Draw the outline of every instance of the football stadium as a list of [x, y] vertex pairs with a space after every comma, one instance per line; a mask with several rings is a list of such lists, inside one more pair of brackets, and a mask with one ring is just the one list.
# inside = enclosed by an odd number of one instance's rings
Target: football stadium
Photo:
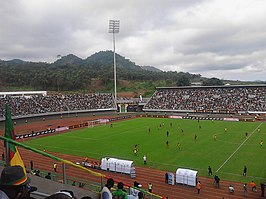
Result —
[[[38, 198], [44, 198], [59, 190], [66, 190], [77, 198], [90, 197], [94, 199], [99, 198], [102, 190], [113, 179], [114, 184], [110, 188], [119, 195], [113, 197], [134, 198], [201, 198], [242, 198], [246, 194], [248, 198], [262, 198], [266, 180], [266, 149], [265, 145], [266, 135], [266, 86], [254, 85], [250, 86], [157, 87], [151, 98], [116, 98], [110, 93], [50, 95], [46, 91], [26, 92], [0, 92], [0, 127], [1, 137], [2, 167], [17, 159], [19, 153], [28, 176], [31, 180], [31, 196]], [[13, 156], [8, 155], [12, 151]]]

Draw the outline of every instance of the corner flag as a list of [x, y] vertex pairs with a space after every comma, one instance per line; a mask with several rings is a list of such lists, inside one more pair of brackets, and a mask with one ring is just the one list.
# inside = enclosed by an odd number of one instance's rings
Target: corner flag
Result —
[[[6, 154], [7, 157], [9, 157], [9, 162], [10, 166], [19, 165], [23, 168], [25, 173], [27, 173], [26, 172], [23, 160], [22, 159], [17, 148], [13, 143], [9, 143], [8, 145], [9, 149], [9, 154]], [[14, 127], [9, 107], [6, 104], [5, 107], [5, 112], [6, 110], [5, 117], [5, 137], [15, 140]], [[6, 148], [6, 145], [5, 146]]]

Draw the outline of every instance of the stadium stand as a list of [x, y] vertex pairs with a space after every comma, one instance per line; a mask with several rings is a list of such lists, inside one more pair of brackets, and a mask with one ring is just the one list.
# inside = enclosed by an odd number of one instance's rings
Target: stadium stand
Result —
[[5, 95], [5, 97], [1, 98], [0, 103], [0, 117], [3, 117], [4, 112], [3, 108], [4, 104], [8, 104], [11, 110], [12, 116], [20, 117], [20, 116], [41, 114], [45, 115], [51, 113], [74, 112], [89, 110], [116, 110], [115, 104], [114, 102], [113, 95], [109, 93], [96, 93], [94, 94], [85, 94], [63, 95], [50, 95], [44, 96], [46, 95], [17, 96], [15, 97], [11, 95]]
[[239, 113], [266, 113], [266, 86], [226, 86], [220, 87], [185, 87], [167, 88], [163, 87], [157, 88], [157, 90], [152, 97], [144, 107], [143, 110], [146, 111], [152, 111], [193, 112], [220, 113], [232, 114]]

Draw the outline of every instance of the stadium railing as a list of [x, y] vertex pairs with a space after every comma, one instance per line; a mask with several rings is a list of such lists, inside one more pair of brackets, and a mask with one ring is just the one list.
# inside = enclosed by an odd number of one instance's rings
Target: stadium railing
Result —
[[[72, 186], [73, 181], [78, 182], [84, 183], [85, 184], [83, 188], [85, 188], [93, 192], [95, 192], [99, 193], [103, 187], [104, 185], [104, 178], [108, 177], [98, 172], [95, 172], [80, 165], [72, 163], [71, 161], [65, 160], [63, 159], [34, 148], [8, 138], [4, 137], [5, 136], [0, 136], [0, 140], [2, 140], [6, 142], [7, 143], [11, 143], [15, 145], [42, 155], [52, 159], [56, 161], [61, 162], [63, 163], [63, 167], [65, 167], [65, 164], [84, 170], [91, 174], [99, 177], [101, 182], [102, 183], [98, 183], [77, 179], [79, 178], [69, 177], [69, 175], [67, 179], [66, 173], [61, 174], [55, 173], [53, 173], [52, 178], [52, 180], [59, 181], [60, 181], [65, 184], [71, 184]], [[163, 198], [165, 198], [161, 196], [156, 194], [145, 191], [146, 190], [138, 189], [141, 191], [145, 194], [145, 198], [156, 199]], [[48, 171], [44, 171], [40, 172], [41, 176], [45, 176], [47, 172]], [[5, 166], [5, 161], [0, 161], [1, 166]], [[130, 188], [130, 185], [129, 185], [124, 184], [129, 188]], [[41, 191], [40, 193], [39, 192], [40, 196], [42, 195]], [[65, 169], [63, 169], [63, 172], [65, 172]], [[118, 181], [114, 179], [117, 183]]]

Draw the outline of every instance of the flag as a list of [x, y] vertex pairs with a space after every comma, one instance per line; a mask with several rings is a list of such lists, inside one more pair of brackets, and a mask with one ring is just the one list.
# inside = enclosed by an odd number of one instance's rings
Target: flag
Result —
[[[19, 165], [23, 168], [25, 173], [27, 173], [26, 172], [23, 160], [22, 159], [17, 148], [13, 143], [9, 143], [8, 145], [9, 149], [9, 162], [10, 166]], [[11, 116], [10, 110], [8, 106], [6, 104], [5, 109], [6, 110], [5, 117], [5, 137], [15, 140], [14, 127], [14, 125]]]

